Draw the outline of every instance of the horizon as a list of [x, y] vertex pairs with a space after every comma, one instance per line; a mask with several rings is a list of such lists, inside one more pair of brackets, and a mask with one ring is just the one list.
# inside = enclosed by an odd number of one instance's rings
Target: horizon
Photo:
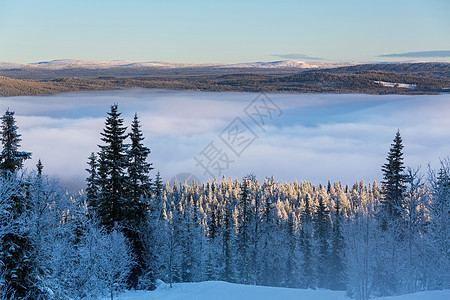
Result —
[[[119, 67], [126, 66], [126, 64], [141, 63], [151, 63], [172, 64], [176, 65], [177, 64], [191, 66], [212, 66], [233, 65], [267, 63], [265, 64], [275, 63], [290, 62], [303, 63], [307, 65], [351, 65], [378, 64], [403, 64], [426, 63], [450, 63], [450, 61], [440, 60], [409, 60], [387, 61], [360, 61], [362, 62], [348, 61], [337, 62], [331, 61], [321, 61], [315, 62], [304, 60], [289, 59], [281, 60], [257, 61], [242, 61], [230, 63], [200, 62], [196, 63], [188, 62], [162, 61], [152, 60], [144, 61], [140, 60], [120, 59], [113, 59], [109, 60], [103, 59], [85, 59], [62, 58], [40, 61], [20, 62], [4, 61], [0, 61], [0, 68], [2, 64], [33, 65], [37, 66], [40, 64], [62, 62], [66, 61], [67, 63], [74, 62], [97, 64], [108, 63], [118, 63], [112, 67]], [[138, 67], [149, 67], [147, 66], [135, 66]], [[289, 67], [292, 68], [301, 68], [299, 67]]]

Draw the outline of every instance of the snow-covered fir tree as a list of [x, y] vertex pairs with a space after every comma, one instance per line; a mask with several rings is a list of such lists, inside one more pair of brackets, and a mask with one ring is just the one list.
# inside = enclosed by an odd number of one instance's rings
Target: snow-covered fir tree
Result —
[[31, 157], [31, 153], [19, 151], [21, 138], [14, 117], [14, 112], [7, 110], [1, 119], [1, 138], [2, 150], [0, 156], [0, 186], [2, 190], [0, 194], [1, 212], [1, 218], [0, 242], [0, 265], [3, 281], [1, 290], [6, 293], [5, 297], [17, 299], [28, 297], [40, 299], [45, 297], [46, 292], [41, 290], [42, 282], [39, 276], [40, 271], [35, 254], [36, 245], [33, 240], [30, 221], [31, 205], [28, 193], [29, 184], [20, 172], [24, 161]]
[[314, 219], [314, 236], [316, 241], [317, 249], [316, 271], [317, 283], [319, 288], [323, 288], [327, 287], [329, 280], [328, 276], [330, 275], [329, 258], [329, 247], [328, 242], [330, 230], [330, 226], [329, 211], [326, 206], [323, 196], [319, 195], [318, 199], [318, 203], [315, 214]]
[[29, 152], [19, 151], [21, 139], [21, 135], [18, 133], [15, 119], [14, 114], [16, 114], [12, 111], [7, 110], [1, 118], [1, 136], [2, 150], [0, 156], [0, 169], [4, 175], [4, 177], [6, 172], [13, 173], [16, 171], [21, 169], [25, 160], [30, 159], [31, 153]]
[[335, 202], [334, 221], [332, 227], [330, 250], [328, 258], [329, 264], [328, 262], [329, 270], [327, 286], [331, 289], [334, 290], [346, 290], [346, 286], [345, 259], [345, 244], [344, 237], [342, 231], [342, 223], [343, 221], [341, 207], [341, 200], [338, 196]]
[[127, 137], [126, 130], [128, 128], [123, 125], [124, 121], [116, 104], [111, 106], [111, 109], [105, 122], [105, 128], [101, 134], [104, 145], [99, 145], [100, 149], [98, 154], [99, 158], [98, 177], [99, 197], [95, 206], [96, 213], [100, 219], [102, 225], [111, 230], [115, 224], [123, 221], [124, 217], [124, 210], [126, 203], [126, 176], [128, 161], [127, 151], [128, 145], [124, 143]]
[[307, 193], [304, 199], [304, 207], [303, 211], [301, 215], [301, 228], [300, 237], [302, 257], [301, 270], [301, 286], [304, 288], [316, 288], [316, 282], [314, 273], [313, 260], [312, 241], [313, 225], [313, 214], [311, 204], [311, 199], [309, 193]]
[[126, 201], [123, 208], [123, 219], [121, 223], [125, 235], [129, 241], [137, 262], [134, 266], [130, 274], [130, 282], [131, 286], [136, 287], [140, 276], [144, 270], [148, 270], [144, 256], [144, 246], [142, 242], [142, 238], [140, 233], [146, 221], [147, 216], [148, 204], [146, 201], [151, 195], [151, 180], [148, 173], [153, 169], [147, 159], [150, 153], [150, 149], [143, 144], [144, 137], [140, 128], [141, 126], [137, 114], [135, 114], [131, 127], [131, 132], [129, 136], [131, 141], [129, 148], [126, 152], [128, 161], [127, 166], [127, 174], [125, 180], [125, 195]]
[[403, 173], [404, 169], [403, 160], [403, 151], [402, 153], [403, 145], [399, 130], [397, 131], [387, 157], [387, 163], [383, 165], [382, 170], [383, 171], [382, 192], [383, 197], [381, 201], [381, 217], [382, 227], [386, 229], [388, 221], [399, 221], [401, 217], [403, 206], [403, 194], [405, 189], [404, 185], [405, 177]]

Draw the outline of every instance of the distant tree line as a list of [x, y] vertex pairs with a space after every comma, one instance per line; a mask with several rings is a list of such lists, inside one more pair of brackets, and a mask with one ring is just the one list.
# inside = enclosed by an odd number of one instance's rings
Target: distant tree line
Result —
[[1, 133], [2, 151], [0, 157], [0, 299], [83, 299], [109, 294], [112, 299], [118, 291], [129, 288], [154, 290], [158, 279], [169, 283], [220, 280], [245, 284], [301, 288], [344, 290], [357, 299], [368, 299], [372, 296], [393, 295], [425, 290], [450, 288], [449, 236], [450, 160], [442, 160], [440, 170], [429, 170], [426, 176], [403, 165], [403, 142], [398, 131], [382, 168], [384, 177], [380, 187], [376, 182], [367, 184], [362, 180], [350, 186], [339, 182], [315, 185], [309, 182], [277, 182], [271, 177], [259, 182], [252, 173], [241, 180], [224, 179], [217, 181], [164, 184], [159, 173], [151, 180], [152, 164], [147, 161], [151, 150], [145, 146], [139, 120], [135, 114], [129, 133], [117, 105], [113, 105], [106, 119], [98, 152], [92, 153], [88, 160], [87, 192], [71, 195], [43, 174], [43, 165], [39, 160], [35, 170], [28, 174], [22, 171], [23, 162], [31, 157], [31, 153], [19, 151], [20, 139], [13, 112], [8, 111], [2, 116]]
[[[101, 90], [112, 90], [120, 88], [156, 88], [160, 89], [216, 91], [270, 92], [309, 93], [355, 93], [378, 94], [433, 94], [448, 92], [450, 85], [449, 72], [442, 66], [433, 73], [429, 70], [417, 75], [411, 71], [411, 75], [406, 75], [391, 71], [377, 71], [361, 67], [354, 67], [319, 70], [315, 69], [307, 71], [279, 70], [277, 74], [264, 74], [261, 70], [257, 71], [253, 69], [246, 70], [237, 69], [231, 74], [220, 75], [216, 74], [199, 76], [191, 76], [179, 74], [172, 74], [172, 76], [160, 76], [122, 77], [104, 76], [96, 78], [63, 77], [58, 79], [37, 81], [13, 79], [0, 76], [0, 96], [43, 95], [74, 91]], [[384, 86], [376, 81], [381, 81], [393, 83], [405, 83], [415, 85], [414, 89]]]

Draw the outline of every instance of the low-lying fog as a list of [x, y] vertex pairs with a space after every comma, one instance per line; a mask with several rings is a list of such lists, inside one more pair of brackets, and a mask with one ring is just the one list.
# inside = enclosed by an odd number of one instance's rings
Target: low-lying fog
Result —
[[[22, 135], [22, 150], [33, 152], [32, 159], [25, 164], [28, 170], [34, 169], [38, 159], [42, 160], [45, 173], [52, 177], [58, 177], [71, 189], [84, 188], [85, 169], [88, 155], [97, 150], [106, 115], [112, 104], [117, 103], [127, 125], [131, 123], [134, 113], [138, 113], [146, 139], [145, 143], [152, 151], [149, 158], [156, 170], [160, 171], [164, 181], [168, 181], [178, 173], [190, 172], [203, 181], [212, 176], [240, 177], [253, 172], [259, 180], [273, 175], [276, 180], [291, 181], [295, 179], [326, 183], [328, 179], [351, 183], [362, 178], [367, 182], [381, 179], [381, 168], [395, 133], [399, 129], [404, 142], [405, 164], [412, 167], [422, 166], [422, 171], [426, 172], [428, 162], [436, 169], [440, 159], [450, 155], [450, 95], [425, 96], [397, 96], [306, 94], [267, 94], [268, 98], [261, 96], [253, 103], [258, 93], [225, 93], [136, 89], [116, 91], [73, 93], [49, 96], [0, 98], [0, 108], [2, 113], [8, 108], [16, 113], [17, 124]], [[206, 165], [208, 158], [213, 158], [207, 175], [194, 158]], [[252, 114], [258, 108], [260, 115]], [[246, 113], [246, 108], [253, 120]]]

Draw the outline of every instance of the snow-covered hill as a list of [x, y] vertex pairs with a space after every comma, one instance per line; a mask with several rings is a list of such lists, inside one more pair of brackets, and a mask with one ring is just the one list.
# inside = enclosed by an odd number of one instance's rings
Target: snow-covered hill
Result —
[[50, 70], [73, 69], [97, 69], [120, 68], [180, 68], [204, 67], [225, 68], [297, 68], [301, 69], [322, 68], [328, 68], [353, 65], [348, 63], [344, 64], [330, 63], [309, 63], [301, 61], [295, 61], [291, 60], [287, 61], [261, 62], [229, 64], [206, 64], [184, 63], [158, 62], [144, 62], [125, 60], [88, 60], [66, 59], [61, 59], [57, 60], [47, 61], [24, 64], [18, 63], [0, 62], [0, 70], [11, 69], [35, 69]]
[[[154, 291], [130, 291], [122, 294], [114, 299], [123, 300], [148, 300], [152, 299], [165, 300], [213, 300], [273, 300], [287, 300], [348, 300], [352, 299], [345, 295], [346, 292], [325, 290], [311, 290], [256, 286], [235, 284], [217, 281], [207, 281], [209, 282], [189, 283], [175, 284], [173, 288], [163, 283]], [[434, 291], [422, 292], [400, 296], [377, 298], [377, 300], [445, 300], [450, 299], [450, 289], [443, 291]]]
[[244, 63], [232, 64], [221, 65], [217, 68], [289, 68], [310, 69], [334, 68], [336, 67], [356, 65], [358, 63], [329, 63], [325, 62], [319, 63], [311, 63], [302, 61], [289, 60], [285, 61], [263, 62]]
[[219, 64], [199, 64], [179, 63], [157, 62], [140, 62], [128, 60], [88, 60], [66, 59], [60, 59], [58, 60], [47, 61], [25, 64], [4, 62], [0, 62], [0, 69], [19, 68], [46, 69], [56, 70], [63, 69], [79, 69], [83, 68], [92, 69], [121, 68], [119, 67], [152, 68], [172, 68], [195, 67], [215, 66]]

